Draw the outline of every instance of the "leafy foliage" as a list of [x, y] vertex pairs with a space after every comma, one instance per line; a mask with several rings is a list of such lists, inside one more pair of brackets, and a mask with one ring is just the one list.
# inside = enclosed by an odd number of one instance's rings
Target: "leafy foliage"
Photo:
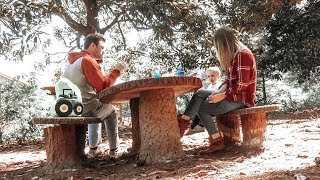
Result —
[[[212, 32], [212, 25], [214, 24], [210, 15], [200, 5], [207, 1], [199, 3], [194, 3], [183, 1], [171, 1], [159, 0], [137, 1], [138, 0], [122, 1], [118, 0], [112, 1], [90, 1], [86, 0], [80, 1], [33, 1], [29, 2], [11, 1], [8, 0], [0, 5], [4, 12], [0, 15], [1, 23], [7, 27], [10, 33], [6, 32], [7, 29], [3, 30], [3, 36], [1, 36], [2, 46], [2, 51], [7, 52], [13, 48], [12, 39], [23, 40], [21, 47], [14, 51], [13, 57], [17, 57], [21, 58], [26, 54], [31, 52], [41, 38], [39, 38], [42, 32], [38, 31], [40, 27], [48, 23], [53, 15], [60, 17], [64, 20], [69, 27], [56, 29], [55, 38], [65, 41], [63, 38], [72, 38], [68, 41], [80, 49], [80, 41], [82, 36], [95, 31], [103, 33], [109, 32], [116, 33], [118, 37], [122, 38], [121, 50], [127, 50], [126, 40], [124, 36], [123, 28], [126, 29], [134, 28], [140, 31], [151, 29], [154, 33], [153, 40], [166, 42], [171, 47], [175, 47], [176, 51], [172, 53], [182, 60], [184, 65], [190, 64], [186, 61], [199, 57], [198, 54], [195, 58], [188, 53], [183, 52], [183, 48], [198, 47], [200, 55], [203, 56], [209, 52], [203, 46], [206, 36]], [[187, 42], [186, 46], [181, 45], [183, 42]], [[32, 42], [31, 38], [35, 44], [31, 47]], [[196, 65], [191, 63], [191, 67]]]
[[291, 6], [287, 4], [282, 7], [281, 11], [275, 15], [275, 18], [271, 20], [270, 24], [267, 28], [268, 32], [266, 39], [266, 54], [260, 64], [260, 69], [264, 69], [267, 74], [270, 75], [277, 70], [280, 72], [286, 72], [290, 71], [301, 75], [298, 78], [300, 83], [309, 78], [311, 73], [315, 72], [316, 68], [320, 65], [319, 59], [320, 55], [320, 14], [318, 10], [320, 7], [320, 1], [310, 1], [304, 9], [299, 9], [296, 7]]
[[[284, 72], [292, 71], [303, 75], [297, 76], [301, 83], [305, 78], [312, 77], [318, 72], [315, 67], [319, 66], [319, 16], [319, 0], [306, 0], [307, 4], [302, 10], [294, 6], [302, 0], [248, 1], [237, 1], [201, 0], [196, 1], [180, 0], [175, 1], [167, 0], [126, 0], [98, 1], [82, 0], [78, 1], [72, 0], [58, 0], [46, 1], [32, 0], [28, 1], [18, 0], [5, 0], [0, 2], [0, 56], [4, 55], [6, 59], [18, 60], [40, 48], [47, 48], [52, 42], [43, 28], [57, 17], [61, 18], [67, 26], [59, 24], [54, 29], [54, 38], [63, 43], [67, 50], [81, 49], [81, 40], [87, 34], [95, 31], [108, 35], [111, 40], [106, 51], [107, 56], [104, 64], [110, 66], [115, 62], [124, 59], [129, 62], [129, 69], [125, 75], [128, 80], [132, 76], [147, 76], [154, 65], [160, 65], [162, 73], [172, 73], [178, 65], [182, 65], [186, 71], [196, 68], [204, 68], [218, 64], [211, 50], [211, 38], [213, 30], [220, 24], [227, 24], [239, 31], [241, 40], [252, 49], [256, 49], [259, 76], [265, 79], [272, 78], [278, 78]], [[129, 44], [131, 37], [127, 35], [133, 28], [140, 34], [149, 34], [145, 38], [139, 37], [138, 44], [133, 46]], [[276, 96], [284, 96], [286, 90], [280, 91], [275, 95], [270, 95], [267, 102], [280, 102]], [[53, 62], [52, 54], [47, 53], [42, 66], [45, 66]], [[282, 103], [287, 103], [289, 107], [298, 108], [291, 106], [298, 103], [293, 96], [289, 104], [286, 98]], [[17, 102], [11, 102], [6, 109], [10, 110]], [[58, 68], [56, 74], [57, 79], [61, 73]], [[15, 114], [13, 109], [10, 116], [16, 118]], [[178, 104], [182, 103], [186, 100], [182, 98]], [[32, 91], [19, 93], [24, 94], [32, 93]], [[258, 89], [263, 91], [263, 86]], [[29, 127], [27, 122], [24, 127]], [[29, 99], [31, 103], [35, 99]], [[59, 63], [57, 67], [63, 66]], [[262, 99], [262, 94], [258, 94]]]
[[[35, 79], [33, 78], [29, 78], [27, 83], [22, 82], [23, 77], [18, 77], [8, 81], [1, 86], [1, 96], [0, 101], [1, 105], [0, 110], [0, 142], [2, 142], [4, 138], [4, 130], [14, 130], [14, 135], [15, 140], [22, 141], [27, 139], [35, 134], [39, 135], [40, 131], [32, 122], [32, 117], [39, 116], [45, 112], [39, 100], [40, 95], [36, 92]], [[11, 137], [8, 134], [7, 137]]]
[[36, 7], [34, 2], [24, 1], [1, 1], [0, 4], [0, 54], [5, 56], [6, 59], [16, 60], [20, 60], [27, 54], [34, 52], [41, 42], [41, 37], [39, 36], [46, 33], [42, 31], [41, 32], [41, 28], [50, 16], [51, 15], [43, 10]]
[[[299, 75], [293, 72], [284, 73], [281, 80], [271, 79], [267, 80], [266, 82], [267, 104], [281, 104], [282, 108], [282, 111], [291, 111], [291, 112], [308, 109], [314, 109], [320, 107], [320, 103], [319, 84], [319, 78], [318, 74], [319, 72], [319, 68], [317, 68], [315, 73], [311, 73], [310, 76], [311, 78], [303, 83], [299, 83], [298, 79]], [[262, 97], [262, 91], [258, 89], [257, 94], [257, 99], [256, 104], [260, 105], [264, 104]]]
[[245, 31], [248, 32], [255, 33], [263, 30], [268, 24], [270, 19], [272, 18], [273, 14], [277, 13], [282, 6], [285, 1], [291, 5], [295, 5], [301, 2], [301, 0], [277, 0], [269, 1], [247, 0], [248, 1], [237, 0], [229, 1], [231, 0], [223, 1], [217, 0], [213, 0], [215, 3], [215, 9], [217, 13], [221, 18], [220, 19], [221, 24], [230, 24], [234, 28], [241, 32]]

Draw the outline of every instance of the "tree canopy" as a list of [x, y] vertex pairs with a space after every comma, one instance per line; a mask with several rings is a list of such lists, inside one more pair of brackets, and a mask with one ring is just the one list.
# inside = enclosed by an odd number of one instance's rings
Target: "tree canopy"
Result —
[[309, 1], [306, 7], [303, 9], [292, 6], [289, 4], [285, 4], [277, 14], [276, 12], [274, 19], [272, 19], [267, 27], [266, 44], [264, 45], [266, 54], [263, 56], [260, 68], [265, 70], [269, 75], [275, 74], [274, 71], [283, 72], [291, 71], [300, 74], [299, 81], [302, 82], [310, 77], [314, 73], [319, 73], [317, 71], [320, 65], [319, 56], [320, 58], [320, 13], [318, 10], [320, 7], [320, 1]]
[[[195, 59], [207, 58], [211, 48], [204, 46], [205, 38], [212, 33], [214, 23], [212, 17], [202, 8], [200, 8], [200, 3], [193, 3], [181, 1], [150, 0], [146, 1], [93, 1], [89, 0], [77, 1], [59, 1], [10, 1], [0, 4], [1, 10], [0, 18], [2, 23], [9, 31], [3, 31], [3, 35], [0, 42], [0, 48], [3, 52], [13, 51], [13, 57], [17, 57], [18, 54], [21, 59], [25, 54], [31, 53], [40, 42], [39, 35], [45, 32], [38, 31], [40, 27], [48, 23], [53, 15], [59, 16], [68, 24], [68, 28], [61, 27], [55, 35], [58, 38], [64, 38], [69, 37], [73, 38], [70, 42], [80, 48], [80, 38], [91, 32], [99, 32], [103, 34], [107, 32], [116, 32], [117, 36], [122, 39], [121, 46], [116, 46], [116, 52], [122, 49], [127, 50], [126, 40], [124, 34], [126, 29], [134, 28], [139, 31], [148, 30], [153, 30], [153, 41], [163, 42], [174, 49], [169, 53], [182, 58], [175, 58], [175, 60], [180, 59], [187, 61]], [[183, 52], [186, 49], [191, 49], [198, 55], [194, 57]], [[20, 42], [22, 48], [13, 50], [14, 45]], [[63, 37], [61, 37], [63, 32], [69, 32]], [[6, 57], [11, 57], [8, 53]], [[182, 64], [192, 64], [190, 62]]]
[[[133, 0], [115, 0], [111, 1], [95, 0], [63, 0], [45, 1], [33, 0], [29, 1], [23, 0], [5, 0], [0, 3], [0, 22], [1, 26], [0, 47], [1, 54], [5, 55], [7, 59], [22, 59], [24, 55], [32, 53], [41, 46], [48, 46], [50, 41], [43, 38], [46, 33], [40, 28], [51, 22], [53, 16], [57, 16], [64, 20], [67, 25], [66, 27], [56, 27], [54, 37], [64, 42], [71, 52], [74, 48], [81, 48], [81, 40], [87, 33], [97, 32], [110, 34], [115, 43], [108, 51], [115, 54], [123, 50], [128, 52], [127, 58], [133, 63], [141, 63], [141, 58], [146, 57], [158, 64], [165, 66], [169, 70], [180, 64], [189, 69], [209, 66], [217, 63], [211, 49], [210, 39], [215, 28], [219, 25], [228, 25], [240, 31], [244, 41], [251, 43], [250, 47], [259, 50], [258, 59], [259, 67], [270, 73], [277, 70], [284, 72], [288, 70], [301, 71], [303, 79], [308, 77], [308, 71], [313, 70], [310, 64], [317, 65], [317, 63], [309, 63], [309, 59], [317, 59], [317, 46], [312, 46], [312, 42], [317, 44], [319, 14], [317, 10], [319, 1], [313, 0], [308, 0], [304, 9], [300, 9], [295, 6], [302, 0], [248, 1], [221, 1], [215, 0], [211, 1], [205, 0], [192, 1], [150, 0], [145, 1]], [[130, 29], [135, 29], [139, 32], [152, 31], [152, 35], [134, 47], [129, 47], [127, 34]], [[253, 40], [257, 35], [262, 41], [258, 43]], [[288, 46], [293, 48], [283, 53]], [[133, 67], [131, 73], [137, 73]]]

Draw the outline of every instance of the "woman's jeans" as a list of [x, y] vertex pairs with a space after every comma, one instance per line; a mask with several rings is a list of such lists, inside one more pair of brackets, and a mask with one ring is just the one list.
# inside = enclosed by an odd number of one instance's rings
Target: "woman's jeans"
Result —
[[192, 97], [184, 113], [184, 114], [188, 116], [192, 119], [198, 114], [204, 126], [208, 132], [209, 136], [210, 135], [217, 133], [218, 131], [217, 127], [212, 117], [218, 115], [223, 114], [229, 112], [233, 110], [247, 107], [243, 102], [239, 101], [240, 102], [223, 100], [217, 103], [210, 103], [207, 99], [209, 95], [213, 92], [209, 90], [205, 90], [201, 89], [196, 92]]

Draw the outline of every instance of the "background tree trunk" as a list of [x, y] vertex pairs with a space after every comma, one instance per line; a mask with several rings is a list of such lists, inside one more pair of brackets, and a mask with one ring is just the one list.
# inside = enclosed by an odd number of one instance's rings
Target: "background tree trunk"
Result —
[[263, 99], [264, 105], [268, 104], [267, 103], [267, 97], [266, 90], [265, 77], [265, 73], [264, 72], [260, 73], [262, 74], [262, 85]]

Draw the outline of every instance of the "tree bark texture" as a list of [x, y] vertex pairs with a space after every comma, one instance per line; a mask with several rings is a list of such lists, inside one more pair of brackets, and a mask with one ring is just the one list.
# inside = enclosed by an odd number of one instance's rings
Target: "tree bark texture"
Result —
[[77, 149], [76, 152], [76, 153], [80, 158], [82, 160], [86, 158], [85, 152], [84, 152], [86, 140], [87, 125], [75, 125], [76, 144]]
[[141, 143], [140, 131], [139, 116], [139, 98], [135, 98], [130, 100], [130, 106], [131, 116], [132, 130], [131, 128], [132, 134], [132, 143], [131, 154], [139, 154]]
[[139, 159], [145, 161], [146, 163], [155, 162], [166, 162], [167, 160], [171, 160], [179, 158], [183, 155], [182, 145], [180, 139], [176, 114], [176, 107], [174, 90], [171, 88], [164, 89], [152, 90], [141, 92], [140, 99], [139, 103], [140, 103], [139, 109], [140, 113], [140, 122], [141, 144]]
[[[55, 126], [45, 128], [44, 130], [47, 159], [45, 170], [51, 172], [55, 172], [64, 169], [76, 168], [80, 166], [81, 156], [84, 155], [84, 152], [79, 153], [84, 146], [83, 141], [77, 141], [76, 132], [79, 130], [73, 125], [53, 125]], [[81, 143], [80, 147], [77, 146], [77, 143]], [[79, 128], [82, 129], [84, 128]]]
[[219, 131], [223, 132], [224, 142], [226, 145], [237, 145], [242, 142], [241, 138], [241, 134], [240, 129], [241, 131], [240, 124], [240, 116], [238, 115], [219, 115], [216, 117], [216, 121], [218, 126]]
[[241, 121], [243, 136], [243, 140], [242, 147], [246, 149], [257, 149], [262, 148], [264, 139], [265, 139], [265, 134], [267, 122], [266, 121], [266, 114], [267, 113], [263, 112], [261, 113], [247, 114], [241, 115]]

